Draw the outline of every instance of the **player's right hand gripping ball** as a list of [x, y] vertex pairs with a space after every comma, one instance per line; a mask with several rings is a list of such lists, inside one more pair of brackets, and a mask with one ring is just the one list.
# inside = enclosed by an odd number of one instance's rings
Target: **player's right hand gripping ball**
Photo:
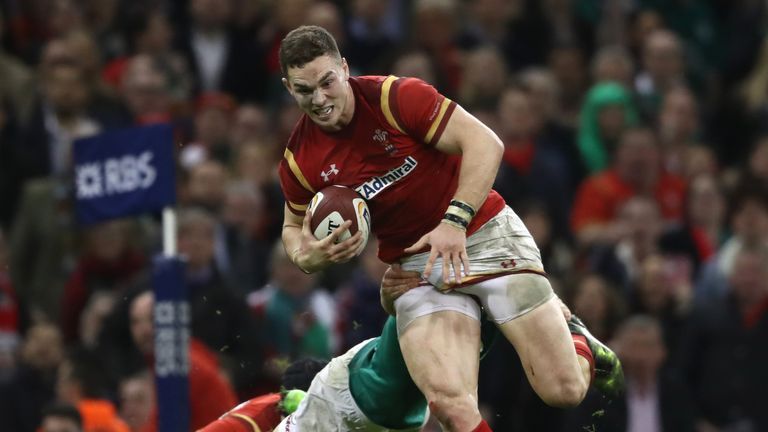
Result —
[[353, 189], [338, 185], [334, 185], [325, 188], [315, 194], [310, 203], [308, 209], [313, 213], [310, 222], [310, 228], [315, 237], [320, 240], [328, 236], [346, 220], [352, 220], [350, 228], [337, 238], [337, 243], [346, 240], [358, 232], [362, 231], [363, 241], [354, 254], [359, 255], [366, 246], [371, 226], [369, 209], [364, 199]]

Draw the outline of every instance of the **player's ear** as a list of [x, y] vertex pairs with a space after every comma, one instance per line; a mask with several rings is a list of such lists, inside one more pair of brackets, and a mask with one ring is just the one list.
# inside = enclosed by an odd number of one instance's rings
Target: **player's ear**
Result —
[[344, 72], [344, 81], [348, 81], [350, 76], [349, 68], [346, 58], [342, 57], [342, 68]]
[[289, 82], [287, 79], [283, 77], [281, 80], [282, 83], [287, 90], [292, 96], [293, 94], [293, 92]]

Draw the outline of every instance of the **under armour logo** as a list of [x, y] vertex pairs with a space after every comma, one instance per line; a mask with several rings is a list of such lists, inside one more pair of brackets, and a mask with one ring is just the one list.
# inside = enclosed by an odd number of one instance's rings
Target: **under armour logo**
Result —
[[339, 171], [336, 167], [336, 164], [330, 164], [330, 167], [328, 171], [324, 171], [320, 173], [322, 177], [325, 182], [329, 182], [330, 181], [330, 177], [331, 175], [335, 175], [339, 173]]

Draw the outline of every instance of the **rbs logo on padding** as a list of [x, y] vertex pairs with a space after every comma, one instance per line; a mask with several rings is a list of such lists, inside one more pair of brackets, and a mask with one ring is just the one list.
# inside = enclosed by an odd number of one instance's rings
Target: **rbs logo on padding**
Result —
[[96, 162], [83, 164], [76, 167], [76, 191], [77, 199], [89, 200], [112, 195], [135, 192], [142, 189], [147, 189], [151, 187], [157, 178], [157, 169], [151, 164], [154, 154], [150, 151], [145, 151], [138, 155], [128, 155], [117, 158], [111, 158]]

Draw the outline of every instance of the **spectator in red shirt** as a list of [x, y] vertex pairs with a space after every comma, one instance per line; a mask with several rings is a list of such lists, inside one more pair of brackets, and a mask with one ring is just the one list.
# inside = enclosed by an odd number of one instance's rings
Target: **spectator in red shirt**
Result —
[[616, 223], [616, 215], [622, 204], [632, 197], [639, 195], [653, 198], [658, 205], [663, 218], [667, 221], [680, 221], [683, 213], [685, 194], [685, 183], [681, 178], [667, 173], [661, 167], [657, 139], [653, 131], [647, 128], [632, 128], [625, 131], [622, 135], [611, 167], [586, 179], [579, 188], [573, 207], [571, 217], [571, 227], [579, 242], [584, 246], [590, 246], [596, 244], [613, 244], [621, 235], [621, 225]]
[[[220, 372], [214, 355], [200, 343], [193, 340], [189, 350], [189, 364], [190, 414], [190, 427], [194, 430], [201, 428], [221, 415], [236, 403], [236, 397], [233, 389]], [[154, 334], [153, 319], [154, 297], [153, 292], [147, 291], [136, 297], [131, 304], [130, 313], [130, 322], [131, 332], [134, 342], [151, 364], [154, 350]], [[150, 420], [142, 430], [146, 432], [152, 432], [157, 431], [158, 414], [155, 408]]]
[[61, 302], [61, 327], [67, 344], [80, 341], [80, 326], [81, 316], [91, 298], [95, 293], [102, 292], [116, 294], [122, 291], [144, 267], [145, 257], [131, 241], [132, 229], [131, 221], [122, 220], [108, 222], [88, 228], [85, 232], [85, 248], [67, 282]]

